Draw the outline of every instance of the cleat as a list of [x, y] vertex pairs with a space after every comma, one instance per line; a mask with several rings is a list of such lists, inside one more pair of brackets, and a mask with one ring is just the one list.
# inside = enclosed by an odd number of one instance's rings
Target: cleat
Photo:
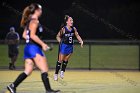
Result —
[[55, 74], [54, 76], [54, 80], [57, 81], [58, 79], [58, 74]]
[[16, 87], [15, 89], [14, 84], [11, 84], [7, 86], [7, 90], [8, 89], [10, 93], [16, 93]]
[[64, 76], [64, 71], [61, 71], [60, 74], [60, 78], [62, 78], [63, 80]]

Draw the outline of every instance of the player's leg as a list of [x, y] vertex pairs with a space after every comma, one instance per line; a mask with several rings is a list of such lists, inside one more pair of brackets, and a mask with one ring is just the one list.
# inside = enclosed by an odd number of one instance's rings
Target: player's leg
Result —
[[57, 81], [58, 79], [58, 74], [61, 67], [61, 65], [65, 56], [66, 55], [61, 54], [60, 52], [59, 55], [59, 59], [56, 64], [56, 67], [54, 76], [54, 80]]
[[63, 61], [61, 70], [60, 75], [60, 76], [63, 80], [64, 76], [64, 73], [68, 63], [69, 58], [71, 57], [72, 53], [70, 54], [65, 56], [65, 57]]
[[33, 61], [30, 59], [26, 59], [25, 62], [25, 71], [19, 75], [15, 81], [11, 84], [8, 86], [7, 85], [7, 89], [11, 92], [9, 93], [16, 93], [16, 86], [17, 88], [19, 84], [25, 79], [26, 79], [26, 77], [32, 73], [34, 65]]
[[44, 85], [47, 92], [53, 93], [57, 93], [58, 91], [59, 90], [56, 91], [52, 90], [50, 84], [48, 76], [48, 66], [46, 57], [42, 56], [38, 54], [36, 54], [36, 58], [35, 56], [34, 61], [36, 65], [41, 71], [41, 77]]
[[72, 53], [66, 56], [65, 57], [63, 61], [62, 67], [61, 71], [64, 71], [64, 73], [68, 63], [68, 61], [72, 54]]
[[64, 55], [60, 53], [59, 54], [59, 58], [57, 62], [56, 67], [55, 74], [59, 74], [58, 73], [61, 67], [61, 65], [65, 56], [66, 55]]

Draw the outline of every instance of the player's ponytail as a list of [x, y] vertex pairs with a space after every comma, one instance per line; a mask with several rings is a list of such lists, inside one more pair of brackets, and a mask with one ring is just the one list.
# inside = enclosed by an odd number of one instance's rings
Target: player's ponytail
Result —
[[26, 7], [23, 12], [21, 22], [21, 27], [23, 27], [24, 28], [27, 24], [28, 22], [31, 18], [32, 14], [34, 14], [35, 10], [41, 8], [41, 5], [37, 4], [31, 4], [31, 5]]
[[69, 15], [65, 15], [64, 19], [64, 23], [65, 27], [67, 25], [66, 21], [67, 22], [70, 16]]
[[61, 28], [62, 28], [68, 24], [65, 22], [67, 22], [69, 17], [71, 17], [69, 15], [65, 15], [63, 23], [61, 24]]
[[28, 6], [24, 9], [21, 21], [21, 27], [23, 27], [24, 28], [27, 23], [29, 19], [30, 14], [31, 14], [29, 6]]

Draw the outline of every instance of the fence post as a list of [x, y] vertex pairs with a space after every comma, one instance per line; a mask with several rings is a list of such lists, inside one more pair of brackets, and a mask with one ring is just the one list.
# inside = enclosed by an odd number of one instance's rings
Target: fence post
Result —
[[89, 70], [91, 70], [91, 43], [89, 43]]

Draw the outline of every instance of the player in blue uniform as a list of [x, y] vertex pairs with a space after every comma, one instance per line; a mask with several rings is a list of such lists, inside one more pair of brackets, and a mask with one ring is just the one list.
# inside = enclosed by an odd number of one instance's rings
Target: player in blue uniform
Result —
[[[57, 81], [58, 79], [58, 74], [60, 69], [61, 69], [60, 76], [63, 80], [64, 76], [64, 74], [66, 67], [68, 63], [68, 61], [73, 52], [73, 42], [74, 44], [73, 39], [75, 35], [81, 45], [82, 48], [83, 46], [83, 41], [79, 35], [76, 28], [74, 27], [73, 26], [73, 21], [72, 17], [71, 17], [67, 15], [66, 15], [64, 19], [64, 25], [60, 31], [58, 33], [56, 37], [56, 38], [59, 43], [59, 56], [58, 60], [56, 64], [56, 68], [54, 76], [54, 80]], [[62, 68], [61, 66], [62, 64]]]
[[34, 68], [34, 64], [35, 65], [40, 69], [41, 73], [41, 77], [45, 87], [47, 93], [59, 93], [59, 90], [52, 90], [49, 82], [48, 73], [48, 67], [46, 58], [42, 50], [43, 49], [45, 51], [51, 48], [41, 40], [41, 34], [43, 31], [42, 27], [39, 23], [38, 17], [39, 19], [40, 15], [41, 17], [42, 11], [41, 5], [37, 4], [31, 4], [31, 5], [26, 7], [24, 10], [21, 22], [21, 26], [24, 27], [23, 37], [26, 41], [26, 45], [24, 49], [24, 55], [25, 65], [25, 69], [23, 73], [21, 73], [13, 83], [7, 86], [7, 88], [10, 92], [11, 93], [16, 93], [16, 89], [19, 84], [28, 76], [31, 74]]

